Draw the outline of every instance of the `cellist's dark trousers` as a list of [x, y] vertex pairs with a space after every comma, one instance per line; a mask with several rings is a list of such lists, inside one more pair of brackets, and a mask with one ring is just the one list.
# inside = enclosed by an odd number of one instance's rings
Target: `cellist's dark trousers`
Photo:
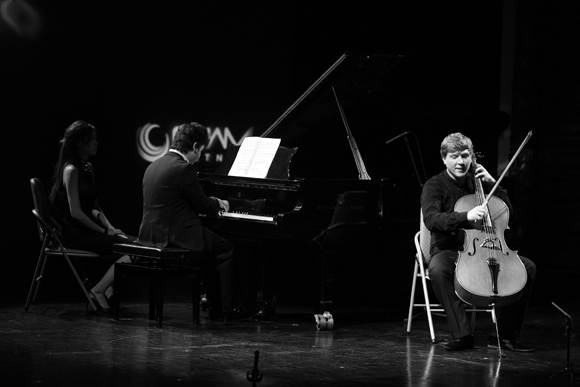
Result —
[[[429, 274], [435, 295], [445, 310], [450, 333], [453, 338], [460, 338], [472, 333], [470, 321], [464, 308], [464, 304], [455, 293], [454, 282], [455, 269], [458, 252], [454, 251], [443, 251], [433, 255], [429, 262]], [[506, 339], [519, 338], [523, 324], [530, 294], [536, 274], [536, 266], [530, 259], [519, 256], [527, 270], [528, 278], [523, 293], [519, 300], [510, 305], [497, 309], [498, 326], [501, 337]]]

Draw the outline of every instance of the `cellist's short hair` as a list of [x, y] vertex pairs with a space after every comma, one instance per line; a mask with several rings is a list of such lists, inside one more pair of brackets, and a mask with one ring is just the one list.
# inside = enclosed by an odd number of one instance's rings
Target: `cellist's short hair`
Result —
[[446, 136], [441, 143], [440, 152], [442, 158], [446, 157], [448, 153], [458, 152], [462, 152], [463, 150], [468, 149], [471, 155], [474, 156], [473, 144], [470, 138], [460, 133], [453, 133]]

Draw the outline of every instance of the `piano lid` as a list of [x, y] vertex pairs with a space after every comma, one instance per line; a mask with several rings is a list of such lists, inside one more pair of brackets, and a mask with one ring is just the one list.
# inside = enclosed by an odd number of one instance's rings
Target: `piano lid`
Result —
[[[345, 53], [320, 77], [260, 136], [282, 138], [282, 144], [288, 146], [294, 146], [285, 142], [286, 134], [281, 134], [282, 130], [292, 122], [292, 127], [301, 128], [310, 125], [302, 125], [301, 122], [313, 122], [325, 120], [329, 114], [335, 114], [339, 111], [331, 88], [334, 88], [340, 102], [366, 94], [373, 90], [378, 88], [382, 77], [405, 57], [400, 55], [356, 53]], [[300, 136], [300, 132], [292, 134]]]

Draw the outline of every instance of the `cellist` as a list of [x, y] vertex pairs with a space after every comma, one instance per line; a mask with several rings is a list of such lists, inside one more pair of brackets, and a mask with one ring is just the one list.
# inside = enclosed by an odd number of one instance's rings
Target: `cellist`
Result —
[[[478, 164], [474, 175], [471, 171], [474, 159], [473, 142], [461, 133], [453, 133], [443, 139], [440, 149], [440, 154], [446, 169], [428, 180], [424, 186], [421, 197], [422, 213], [425, 225], [431, 233], [430, 258], [428, 269], [434, 292], [445, 311], [450, 333], [452, 339], [444, 345], [445, 349], [451, 351], [474, 349], [474, 338], [468, 317], [461, 301], [455, 292], [454, 283], [455, 268], [459, 250], [463, 252], [464, 236], [462, 229], [469, 228], [469, 222], [476, 222], [482, 218], [486, 212], [486, 206], [477, 206], [467, 212], [456, 212], [453, 207], [461, 197], [475, 193], [475, 179], [481, 178], [486, 193], [492, 189], [496, 181], [482, 165]], [[519, 256], [525, 267], [528, 277], [521, 297], [514, 303], [497, 309], [497, 318], [501, 347], [506, 350], [522, 352], [532, 352], [534, 348], [521, 342], [520, 337], [531, 289], [536, 275], [536, 266], [530, 259]], [[511, 207], [506, 191], [499, 186], [493, 193]], [[494, 333], [487, 338], [487, 347], [497, 349], [498, 340]]]

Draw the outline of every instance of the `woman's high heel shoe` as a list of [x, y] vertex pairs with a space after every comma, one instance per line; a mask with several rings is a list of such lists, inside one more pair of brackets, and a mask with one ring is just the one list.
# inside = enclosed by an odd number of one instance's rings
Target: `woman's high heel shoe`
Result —
[[105, 294], [105, 298], [106, 298], [109, 305], [113, 310], [117, 309], [120, 311], [127, 311], [129, 308], [122, 306], [120, 306], [120, 303], [118, 298], [116, 295], [112, 295], [108, 297]]
[[99, 312], [108, 313], [112, 312], [112, 309], [109, 307], [103, 307], [98, 300], [95, 295], [92, 291], [89, 291], [89, 295], [91, 299], [97, 308], [98, 313]]

